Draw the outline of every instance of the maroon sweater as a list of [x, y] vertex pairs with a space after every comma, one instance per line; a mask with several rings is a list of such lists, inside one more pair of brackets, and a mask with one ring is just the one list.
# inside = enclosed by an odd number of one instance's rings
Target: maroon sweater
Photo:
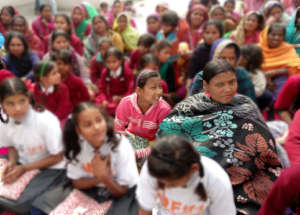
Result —
[[90, 65], [90, 73], [91, 81], [96, 85], [98, 85], [100, 80], [102, 71], [106, 68], [105, 67], [103, 60], [99, 61], [97, 61], [97, 56], [98, 58], [99, 53], [98, 53], [92, 57]]
[[34, 95], [36, 103], [43, 106], [47, 109], [55, 114], [61, 121], [67, 118], [68, 114], [70, 114], [72, 110], [72, 105], [70, 99], [69, 91], [66, 85], [62, 83], [54, 90], [54, 92], [53, 93], [45, 94], [42, 90], [40, 86], [40, 84], [35, 84], [34, 89]]
[[87, 88], [81, 79], [72, 73], [69, 73], [68, 77], [62, 82], [68, 87], [70, 94], [70, 98], [72, 105], [72, 110], [78, 103], [89, 101], [90, 99], [89, 93]]
[[129, 65], [132, 70], [137, 70], [139, 67], [140, 61], [142, 57], [142, 55], [139, 49], [135, 49], [137, 50], [132, 51], [130, 57], [130, 61]]

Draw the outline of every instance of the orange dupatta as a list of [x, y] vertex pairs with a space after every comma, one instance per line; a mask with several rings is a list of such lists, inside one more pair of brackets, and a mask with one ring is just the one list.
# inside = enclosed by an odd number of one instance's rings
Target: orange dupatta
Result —
[[262, 65], [262, 71], [265, 72], [269, 70], [284, 68], [288, 68], [289, 70], [289, 75], [299, 74], [300, 72], [300, 59], [294, 47], [286, 42], [282, 42], [280, 46], [278, 48], [270, 49], [268, 46], [267, 36], [268, 28], [266, 28], [260, 33], [259, 40], [259, 44], [258, 44], [261, 48], [263, 53], [264, 59], [264, 61]]

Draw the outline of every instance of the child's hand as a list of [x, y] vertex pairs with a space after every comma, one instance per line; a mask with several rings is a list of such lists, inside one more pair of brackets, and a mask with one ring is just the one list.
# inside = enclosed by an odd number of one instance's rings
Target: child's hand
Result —
[[104, 100], [102, 103], [103, 108], [107, 108], [108, 104], [108, 101]]
[[2, 182], [2, 178], [8, 174], [13, 168], [15, 165], [15, 163], [9, 162], [4, 168], [1, 175], [1, 180]]
[[269, 26], [275, 23], [276, 22], [276, 18], [277, 17], [271, 16], [267, 19], [266, 24], [268, 26]]
[[2, 180], [4, 184], [10, 184], [14, 182], [23, 175], [26, 171], [24, 167], [24, 166], [21, 165], [17, 165], [13, 167], [7, 174], [3, 176]]
[[113, 96], [113, 101], [116, 105], [117, 104], [120, 102], [121, 99], [121, 96]]
[[92, 168], [94, 173], [96, 177], [100, 180], [110, 175], [110, 164], [109, 166], [110, 161], [109, 156], [104, 157], [106, 158], [101, 158], [99, 154], [100, 153], [95, 153], [94, 157], [92, 161]]

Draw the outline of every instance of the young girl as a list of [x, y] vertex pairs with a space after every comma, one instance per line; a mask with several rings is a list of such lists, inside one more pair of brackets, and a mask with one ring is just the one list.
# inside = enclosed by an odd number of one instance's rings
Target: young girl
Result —
[[7, 31], [11, 30], [11, 23], [14, 16], [18, 14], [17, 10], [12, 6], [3, 6], [0, 12], [0, 31], [4, 36]]
[[8, 164], [5, 168], [2, 178], [3, 184], [10, 184], [18, 180], [27, 171], [39, 169], [40, 171], [27, 186], [18, 200], [8, 200], [4, 198], [0, 198], [0, 208], [8, 210], [18, 214], [29, 214], [31, 206], [35, 201], [43, 199], [43, 193], [54, 188], [56, 185], [64, 180], [65, 172], [63, 169], [65, 165], [63, 158], [63, 152], [64, 148], [61, 141], [62, 135], [58, 119], [51, 113], [47, 111], [39, 112], [33, 109], [30, 103], [30, 98], [28, 90], [23, 81], [17, 78], [12, 78], [4, 81], [0, 87], [0, 102], [4, 112], [7, 116], [0, 115], [3, 122], [0, 131], [2, 140], [1, 142], [2, 146], [9, 146]]
[[220, 6], [221, 5], [217, 5], [213, 7], [212, 7], [209, 13], [210, 17], [210, 19], [218, 20], [219, 21], [223, 22], [225, 19], [225, 12], [224, 7]]
[[140, 208], [139, 215], [151, 215], [154, 208], [157, 209], [158, 214], [172, 214], [176, 215], [183, 214], [201, 214], [214, 215], [218, 214], [235, 215], [236, 211], [233, 195], [232, 187], [228, 176], [221, 166], [214, 161], [206, 157], [201, 157], [192, 145], [187, 140], [177, 136], [165, 136], [156, 141], [151, 148], [151, 153], [147, 161], [144, 165], [142, 169], [136, 193], [137, 198]]
[[157, 37], [157, 35], [159, 32], [161, 28], [161, 24], [160, 22], [159, 15], [155, 14], [153, 14], [148, 16], [146, 22], [147, 20], [147, 29], [148, 33], [152, 34], [155, 37]]
[[109, 16], [108, 6], [108, 3], [106, 2], [101, 2], [100, 5], [100, 15], [105, 17], [107, 20]]
[[127, 133], [134, 135], [134, 136], [138, 138], [130, 138], [132, 144], [135, 149], [142, 149], [148, 147], [149, 141], [153, 141], [155, 139], [155, 135], [158, 128], [163, 119], [168, 115], [171, 109], [167, 102], [162, 99], [163, 90], [160, 77], [158, 72], [153, 70], [143, 70], [138, 76], [136, 82], [136, 92], [133, 94], [122, 99], [116, 110], [115, 125], [115, 130], [125, 135]]
[[[66, 32], [68, 35], [70, 39], [70, 44], [73, 48], [79, 55], [83, 55], [83, 45], [79, 38], [78, 38], [74, 32], [72, 25], [71, 19], [65, 14], [59, 14], [55, 16], [54, 21], [54, 31], [58, 30], [62, 30]], [[47, 35], [44, 40], [45, 46], [45, 53], [47, 53], [51, 44], [51, 35]]]
[[241, 47], [241, 54], [238, 65], [243, 67], [246, 68], [250, 75], [252, 83], [253, 83], [256, 97], [258, 106], [262, 111], [272, 103], [272, 94], [270, 91], [266, 90], [267, 82], [265, 76], [261, 70], [261, 66], [264, 60], [263, 55], [261, 48], [256, 45], [252, 44], [244, 46]]
[[53, 32], [54, 28], [53, 15], [51, 9], [51, 5], [47, 4], [45, 4], [41, 6], [39, 10], [40, 12], [40, 16], [37, 17], [32, 23], [32, 29], [39, 38], [43, 41], [45, 37]]
[[23, 34], [25, 38], [28, 43], [30, 49], [36, 53], [40, 57], [38, 58], [42, 58], [44, 54], [44, 44], [40, 38], [30, 29], [29, 28], [28, 23], [24, 16], [23, 16], [18, 15], [14, 17], [11, 24], [12, 26], [12, 30], [17, 31]]
[[108, 49], [113, 46], [113, 44], [112, 40], [106, 37], [103, 38], [101, 38], [98, 43], [98, 53], [91, 59], [90, 74], [91, 80], [93, 83], [93, 84], [97, 85], [100, 79], [102, 71], [105, 69], [104, 55], [105, 56]]
[[89, 195], [99, 202], [110, 200], [114, 200], [110, 209], [111, 214], [134, 215], [138, 213], [134, 197], [134, 187], [137, 183], [138, 179], [138, 172], [132, 147], [127, 139], [123, 136], [116, 134], [113, 129], [113, 119], [105, 113], [96, 105], [92, 103], [80, 103], [74, 110], [72, 114], [72, 118], [67, 121], [64, 129], [63, 138], [65, 146], [65, 156], [70, 161], [67, 167], [67, 175], [72, 181], [74, 187], [81, 190]]
[[138, 41], [138, 47], [136, 50], [132, 51], [130, 57], [130, 61], [129, 65], [132, 70], [135, 70], [135, 74], [137, 74], [137, 72], [140, 62], [141, 58], [146, 54], [150, 52], [150, 49], [155, 42], [157, 40], [150, 34], [145, 34], [141, 35]]
[[264, 6], [263, 11], [266, 22], [266, 25], [269, 26], [275, 23], [279, 23], [285, 26], [286, 27], [289, 23], [290, 19], [286, 13], [282, 4], [280, 1], [272, 0], [270, 1], [268, 1]]
[[32, 71], [33, 67], [39, 60], [38, 56], [33, 52], [30, 51], [29, 48], [28, 44], [22, 33], [16, 32], [10, 32], [6, 34], [5, 44], [5, 48], [7, 52], [5, 56], [3, 57], [2, 58], [6, 69], [7, 69], [12, 72], [12, 73], [18, 77], [24, 77], [31, 78], [32, 76]]
[[65, 50], [61, 50], [52, 56], [52, 60], [56, 62], [57, 68], [61, 76], [62, 83], [64, 83], [67, 87], [69, 91], [70, 95], [70, 98], [72, 105], [71, 111], [78, 104], [85, 101], [89, 101], [90, 100], [90, 96], [87, 88], [81, 79], [72, 73], [72, 55], [69, 51]]
[[205, 24], [204, 29], [204, 31], [203, 36], [204, 40], [194, 51], [191, 58], [187, 82], [187, 89], [189, 89], [192, 81], [196, 74], [204, 68], [206, 64], [209, 60], [209, 53], [212, 45], [214, 41], [215, 41], [223, 36], [224, 30], [223, 26], [221, 22], [216, 20], [210, 20]]
[[72, 105], [70, 99], [69, 91], [66, 85], [61, 82], [61, 76], [57, 69], [55, 63], [51, 61], [41, 61], [34, 66], [34, 76], [36, 83], [34, 87], [34, 96], [35, 100], [39, 106], [44, 107], [53, 113], [58, 117], [61, 122], [68, 117], [67, 116], [71, 113], [72, 109]]
[[238, 14], [238, 13], [233, 10], [235, 10], [236, 2], [235, 0], [226, 0], [224, 3], [224, 7], [226, 18], [227, 19], [231, 20], [236, 24], [238, 24], [240, 20], [240, 14]]
[[91, 83], [89, 75], [89, 71], [86, 69], [82, 58], [71, 48], [70, 43], [70, 38], [68, 34], [64, 31], [60, 30], [56, 30], [51, 36], [51, 46], [50, 50], [43, 58], [43, 60], [49, 60], [54, 53], [62, 49], [67, 49], [72, 55], [72, 72], [76, 75], [81, 77], [85, 84], [89, 84]]
[[78, 5], [73, 7], [71, 16], [72, 22], [75, 28], [76, 35], [80, 38], [81, 41], [83, 41], [85, 37], [89, 35], [91, 31], [91, 26], [86, 18], [87, 12], [85, 8], [82, 4], [81, 4]]
[[130, 22], [130, 18], [127, 14], [123, 13], [122, 13], [120, 14], [119, 14], [114, 23], [113, 29], [120, 34], [124, 42], [124, 46], [125, 46], [124, 50], [128, 52], [130, 52], [137, 48], [139, 36], [139, 32], [134, 28]]
[[95, 102], [100, 106], [104, 108], [110, 115], [114, 115], [117, 106], [122, 98], [129, 95], [133, 92], [134, 84], [134, 80], [133, 73], [128, 64], [124, 62], [123, 55], [121, 51], [116, 48], [110, 48], [107, 52], [105, 56], [106, 69], [101, 73], [101, 78], [98, 86], [99, 90], [99, 93], [95, 99]]

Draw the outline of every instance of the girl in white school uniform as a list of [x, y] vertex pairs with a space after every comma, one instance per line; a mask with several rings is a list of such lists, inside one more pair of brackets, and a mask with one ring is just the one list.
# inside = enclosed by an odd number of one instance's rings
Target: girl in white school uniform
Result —
[[156, 141], [153, 145], [151, 153], [142, 169], [141, 174], [136, 193], [137, 199], [140, 207], [139, 211], [139, 215], [152, 215], [153, 208], [157, 209], [159, 215], [219, 215], [221, 214], [232, 215], [236, 214], [235, 204], [234, 204], [232, 187], [228, 176], [224, 170], [214, 161], [205, 157], [200, 157], [199, 153], [194, 148], [188, 141], [180, 137], [174, 136], [164, 136]]
[[119, 135], [114, 132], [113, 119], [99, 108], [96, 104], [89, 102], [84, 102], [76, 106], [72, 114], [71, 119], [68, 119], [64, 129], [63, 138], [66, 150], [65, 155], [69, 162], [67, 166], [67, 175], [72, 181], [74, 187], [81, 190], [91, 197], [100, 202], [106, 201], [112, 199], [113, 203], [107, 214], [123, 215], [132, 214], [136, 215], [138, 212], [138, 207], [134, 197], [135, 193], [135, 187], [139, 177], [133, 149], [129, 141], [123, 136]]
[[0, 102], [5, 114], [1, 114], [0, 118], [2, 122], [0, 125], [1, 146], [9, 147], [8, 165], [6, 167], [2, 176], [2, 182], [5, 184], [10, 184], [18, 180], [22, 175], [28, 171], [37, 169], [42, 170], [32, 180], [25, 189], [18, 200], [14, 201], [3, 198], [0, 198], [0, 209], [8, 210], [18, 214], [28, 214], [32, 205], [37, 198], [42, 199], [45, 191], [54, 187], [60, 181], [64, 181], [65, 175], [65, 163], [63, 159], [63, 145], [61, 140], [62, 134], [59, 121], [53, 114], [48, 111], [43, 111], [39, 112], [33, 109], [30, 103], [31, 99], [29, 95], [28, 90], [23, 81], [17, 78], [13, 78], [4, 81], [0, 86]]

